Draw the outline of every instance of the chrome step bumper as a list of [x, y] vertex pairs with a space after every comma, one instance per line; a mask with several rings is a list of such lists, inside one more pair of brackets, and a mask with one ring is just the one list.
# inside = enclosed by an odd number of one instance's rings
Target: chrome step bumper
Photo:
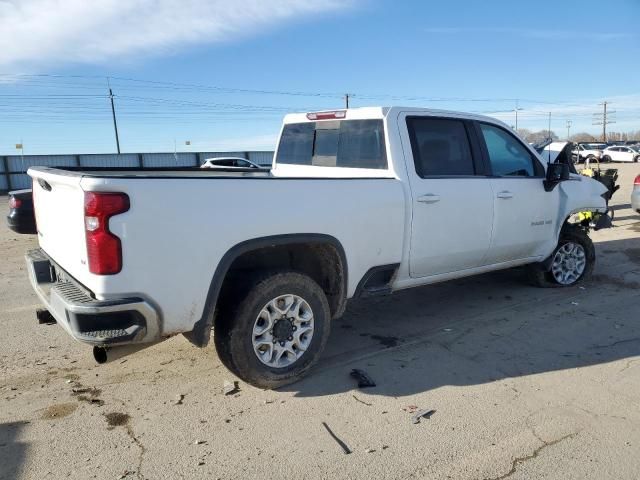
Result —
[[53, 262], [42, 249], [28, 251], [25, 256], [31, 284], [42, 302], [59, 324], [75, 339], [92, 345], [107, 346], [136, 343], [144, 343], [156, 341], [159, 337], [159, 317], [155, 309], [144, 299], [137, 297], [130, 297], [106, 300], [97, 300], [79, 285], [66, 279], [70, 276]]

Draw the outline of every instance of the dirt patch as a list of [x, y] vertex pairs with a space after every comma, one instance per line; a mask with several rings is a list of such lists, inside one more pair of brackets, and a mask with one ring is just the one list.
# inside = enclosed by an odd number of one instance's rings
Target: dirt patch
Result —
[[106, 420], [108, 425], [108, 429], [112, 429], [119, 426], [125, 426], [128, 424], [131, 417], [127, 414], [118, 412], [110, 412], [112, 413], [103, 414]]
[[73, 413], [77, 408], [77, 403], [63, 403], [53, 405], [45, 409], [41, 417], [42, 419], [49, 420], [57, 419], [65, 417]]

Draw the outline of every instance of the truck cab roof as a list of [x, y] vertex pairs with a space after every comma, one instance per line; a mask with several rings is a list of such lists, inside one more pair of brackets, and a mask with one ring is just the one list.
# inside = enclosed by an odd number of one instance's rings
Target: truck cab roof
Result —
[[392, 106], [373, 106], [369, 107], [361, 107], [345, 109], [325, 110], [300, 113], [295, 113], [287, 114], [284, 118], [284, 124], [309, 122], [326, 120], [361, 119], [391, 119], [396, 117], [398, 113], [415, 113], [416, 115], [439, 116], [455, 118], [463, 118], [477, 120], [504, 125], [504, 123], [494, 118], [478, 114], [456, 111], [418, 107]]

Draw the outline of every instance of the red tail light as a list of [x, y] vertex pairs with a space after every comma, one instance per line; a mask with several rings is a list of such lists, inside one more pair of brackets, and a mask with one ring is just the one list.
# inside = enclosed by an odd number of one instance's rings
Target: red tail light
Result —
[[20, 208], [22, 204], [22, 200], [14, 197], [15, 196], [11, 196], [9, 200], [9, 208], [11, 209], [15, 209]]
[[640, 175], [637, 175], [634, 181], [634, 185], [640, 185]]
[[85, 229], [88, 263], [90, 272], [99, 275], [108, 275], [120, 273], [122, 266], [122, 251], [120, 239], [109, 231], [109, 219], [113, 216], [126, 212], [130, 207], [128, 195], [121, 193], [85, 192]]

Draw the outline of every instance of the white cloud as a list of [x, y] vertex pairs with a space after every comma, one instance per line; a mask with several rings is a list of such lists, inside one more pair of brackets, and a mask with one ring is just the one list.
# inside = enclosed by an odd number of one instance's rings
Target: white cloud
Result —
[[355, 0], [119, 0], [0, 0], [0, 67], [4, 70], [33, 70], [70, 63], [96, 63], [142, 55], [157, 55], [175, 52], [191, 45], [202, 45], [233, 41], [241, 37], [258, 35], [266, 28], [301, 17], [341, 10], [352, 5]]

